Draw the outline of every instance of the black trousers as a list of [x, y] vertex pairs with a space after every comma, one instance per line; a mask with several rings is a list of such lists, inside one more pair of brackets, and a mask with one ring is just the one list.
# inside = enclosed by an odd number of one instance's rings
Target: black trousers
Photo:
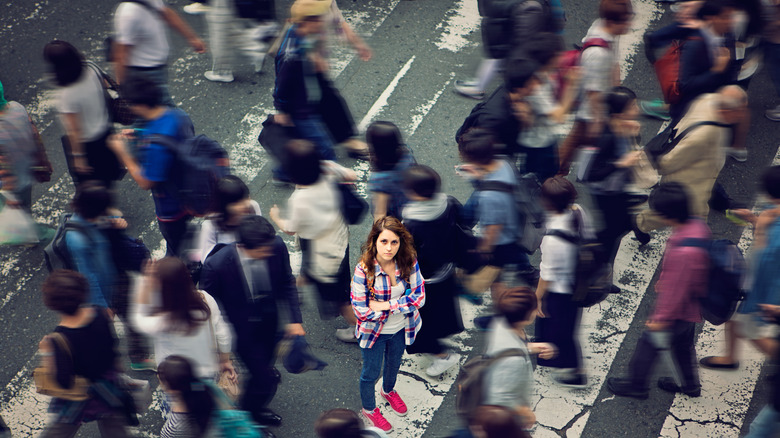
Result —
[[548, 292], [543, 299], [543, 304], [546, 318], [536, 318], [535, 337], [538, 342], [546, 342], [554, 344], [558, 349], [558, 355], [551, 359], [546, 360], [539, 358], [537, 365], [556, 368], [581, 368], [581, 350], [577, 337], [577, 333], [581, 315], [581, 309], [572, 300], [572, 294]]
[[277, 335], [278, 324], [276, 315], [266, 314], [261, 322], [252, 322], [244, 329], [245, 333], [236, 333], [237, 337], [244, 338], [239, 339], [237, 353], [248, 371], [249, 377], [244, 387], [239, 405], [241, 409], [253, 413], [258, 413], [265, 409], [276, 394], [280, 381], [279, 372], [274, 368], [275, 356], [275, 350], [279, 339]]
[[[700, 387], [694, 342], [695, 338], [695, 323], [683, 321], [674, 321], [671, 328], [670, 342], [668, 347], [676, 370], [680, 377], [683, 389], [694, 389]], [[663, 351], [652, 339], [653, 334], [646, 330], [640, 337], [630, 363], [630, 374], [633, 384], [637, 388], [646, 389], [656, 360]]]
[[183, 217], [173, 221], [162, 221], [158, 219], [159, 230], [166, 241], [166, 256], [180, 256], [181, 245], [187, 232], [187, 226], [191, 217], [188, 214]]
[[591, 194], [602, 214], [604, 225], [603, 229], [598, 232], [597, 238], [607, 252], [608, 261], [612, 263], [619, 248], [620, 241], [625, 234], [631, 231], [631, 217], [629, 213], [628, 201], [629, 197], [627, 193], [620, 193], [616, 194]]

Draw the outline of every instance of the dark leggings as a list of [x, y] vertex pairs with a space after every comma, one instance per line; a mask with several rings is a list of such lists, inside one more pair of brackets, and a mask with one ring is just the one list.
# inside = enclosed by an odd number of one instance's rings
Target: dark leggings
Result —
[[579, 343], [577, 339], [577, 333], [582, 310], [572, 301], [572, 294], [548, 292], [543, 299], [543, 307], [546, 318], [536, 318], [535, 337], [538, 342], [546, 342], [554, 344], [558, 349], [559, 353], [556, 357], [547, 360], [539, 358], [537, 365], [556, 368], [580, 368], [581, 362], [581, 352]]

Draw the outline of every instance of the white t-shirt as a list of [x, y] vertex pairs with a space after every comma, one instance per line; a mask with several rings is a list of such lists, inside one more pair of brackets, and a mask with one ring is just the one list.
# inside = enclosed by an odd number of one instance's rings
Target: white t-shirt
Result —
[[[383, 326], [380, 334], [394, 334], [401, 330], [403, 330], [405, 326], [405, 314], [401, 313], [391, 313]], [[402, 297], [406, 289], [404, 282], [400, 282], [391, 288], [391, 300], [397, 300]]]
[[[135, 67], [156, 67], [167, 63], [169, 52], [169, 46], [166, 31], [166, 25], [159, 12], [154, 12], [141, 4], [128, 2], [123, 2], [117, 7], [114, 18], [114, 27], [116, 43], [132, 46], [129, 51], [127, 65]], [[143, 0], [158, 11], [162, 11], [165, 7], [163, 0]]]
[[[618, 61], [618, 42], [616, 38], [604, 30], [602, 21], [598, 19], [592, 25], [582, 40], [582, 44], [591, 39], [603, 39], [609, 43], [610, 48], [598, 47], [592, 47], [582, 52], [580, 64], [582, 74], [580, 104], [576, 114], [576, 120], [589, 121], [595, 119], [598, 114], [592, 114], [592, 108], [586, 97], [588, 92], [606, 93], [614, 86], [613, 79], [613, 73]], [[607, 114], [600, 114], [603, 119]]]
[[[200, 257], [199, 261], [203, 262], [217, 244], [231, 244], [237, 241], [237, 234], [233, 231], [225, 231], [220, 229], [216, 223], [216, 219], [207, 219], [202, 223], [198, 237], [198, 248], [197, 253]], [[259, 205], [256, 201], [252, 200], [250, 204], [255, 214], [261, 216], [261, 210]]]
[[57, 108], [62, 118], [66, 114], [76, 114], [78, 119], [82, 142], [88, 142], [96, 140], [109, 129], [109, 115], [106, 107], [103, 86], [97, 72], [91, 67], [85, 64], [80, 79], [76, 82], [60, 89], [57, 104]]
[[[572, 293], [571, 287], [574, 281], [577, 256], [577, 245], [557, 236], [545, 235], [542, 240], [540, 247], [541, 256], [540, 271], [540, 277], [549, 283], [547, 290], [551, 292], [568, 294]], [[576, 234], [573, 225], [573, 211], [568, 209], [565, 213], [550, 215], [546, 222], [546, 230], [560, 230], [568, 234]], [[576, 206], [582, 213], [583, 222], [581, 226], [583, 238], [590, 239], [594, 237], [590, 216], [578, 205]]]

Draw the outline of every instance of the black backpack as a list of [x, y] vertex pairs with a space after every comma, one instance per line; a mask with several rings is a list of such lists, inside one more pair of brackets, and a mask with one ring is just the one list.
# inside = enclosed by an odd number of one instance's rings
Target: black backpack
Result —
[[[541, 8], [541, 13], [535, 14], [538, 8], [528, 0], [478, 0], [478, 11], [483, 18], [481, 26], [483, 43], [491, 58], [498, 59], [506, 58], [512, 50], [521, 47], [528, 37], [529, 33], [546, 32], [556, 33], [563, 29], [563, 22], [556, 17], [548, 0], [536, 0]], [[527, 19], [535, 16], [539, 21], [532, 22]]]
[[72, 213], [69, 213], [62, 216], [59, 224], [51, 241], [44, 249], [44, 257], [47, 269], [50, 272], [59, 269], [64, 269], [75, 270], [76, 266], [68, 249], [65, 238], [68, 231], [75, 231], [80, 232], [89, 238], [89, 236], [82, 225], [71, 221]]
[[662, 131], [650, 140], [644, 149], [652, 165], [659, 170], [659, 161], [661, 157], [669, 152], [687, 135], [695, 129], [701, 126], [710, 126], [729, 127], [731, 126], [717, 122], [711, 121], [704, 121], [693, 124], [678, 134], [675, 124], [671, 123]]
[[473, 413], [483, 402], [485, 398], [484, 393], [484, 384], [485, 376], [490, 366], [499, 360], [508, 357], [521, 356], [531, 360], [526, 351], [518, 348], [503, 350], [495, 356], [489, 356], [485, 354], [472, 358], [467, 361], [461, 366], [455, 382], [457, 390], [456, 401], [456, 411], [458, 415], [468, 421]]

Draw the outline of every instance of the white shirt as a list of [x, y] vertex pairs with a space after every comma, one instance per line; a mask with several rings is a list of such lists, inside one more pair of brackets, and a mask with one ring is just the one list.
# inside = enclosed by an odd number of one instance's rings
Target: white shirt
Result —
[[[198, 236], [198, 248], [196, 252], [200, 257], [199, 261], [203, 262], [217, 244], [229, 244], [237, 242], [237, 236], [235, 231], [225, 231], [220, 229], [216, 223], [216, 219], [211, 218], [204, 221], [201, 226]], [[256, 201], [252, 200], [250, 204], [255, 215], [262, 216], [260, 206]]]
[[[547, 288], [548, 292], [572, 294], [571, 287], [574, 281], [577, 256], [577, 246], [558, 236], [545, 235], [542, 240], [540, 248], [541, 255], [540, 272], [540, 277], [549, 283]], [[547, 233], [551, 230], [560, 230], [568, 234], [577, 235], [573, 225], [573, 211], [569, 210], [562, 214], [552, 214], [547, 218], [546, 225]], [[587, 239], [593, 239], [592, 222], [587, 212], [577, 205], [582, 214], [583, 222], [581, 226], [583, 237]]]
[[78, 81], [66, 87], [60, 88], [57, 103], [57, 109], [64, 121], [64, 114], [76, 114], [81, 134], [80, 141], [87, 142], [98, 140], [109, 128], [109, 116], [106, 106], [102, 80], [94, 68], [84, 64], [82, 74]]
[[116, 10], [114, 18], [114, 27], [116, 42], [120, 44], [132, 46], [129, 51], [127, 65], [135, 67], [156, 67], [167, 63], [169, 52], [169, 46], [166, 31], [166, 25], [159, 13], [166, 7], [163, 0], [143, 0], [158, 11], [154, 12], [141, 4], [126, 2], [120, 3]]
[[131, 321], [138, 331], [149, 336], [153, 342], [155, 359], [158, 365], [167, 357], [171, 355], [180, 355], [191, 359], [196, 366], [195, 372], [199, 378], [213, 378], [218, 372], [218, 351], [225, 353], [232, 351], [232, 338], [230, 326], [222, 317], [219, 307], [213, 297], [203, 291], [199, 291], [203, 296], [209, 308], [211, 325], [208, 320], [200, 323], [192, 333], [188, 334], [171, 326], [171, 322], [165, 313], [152, 314], [154, 305], [137, 303], [137, 296], [143, 281], [136, 281], [133, 303], [131, 305]]

